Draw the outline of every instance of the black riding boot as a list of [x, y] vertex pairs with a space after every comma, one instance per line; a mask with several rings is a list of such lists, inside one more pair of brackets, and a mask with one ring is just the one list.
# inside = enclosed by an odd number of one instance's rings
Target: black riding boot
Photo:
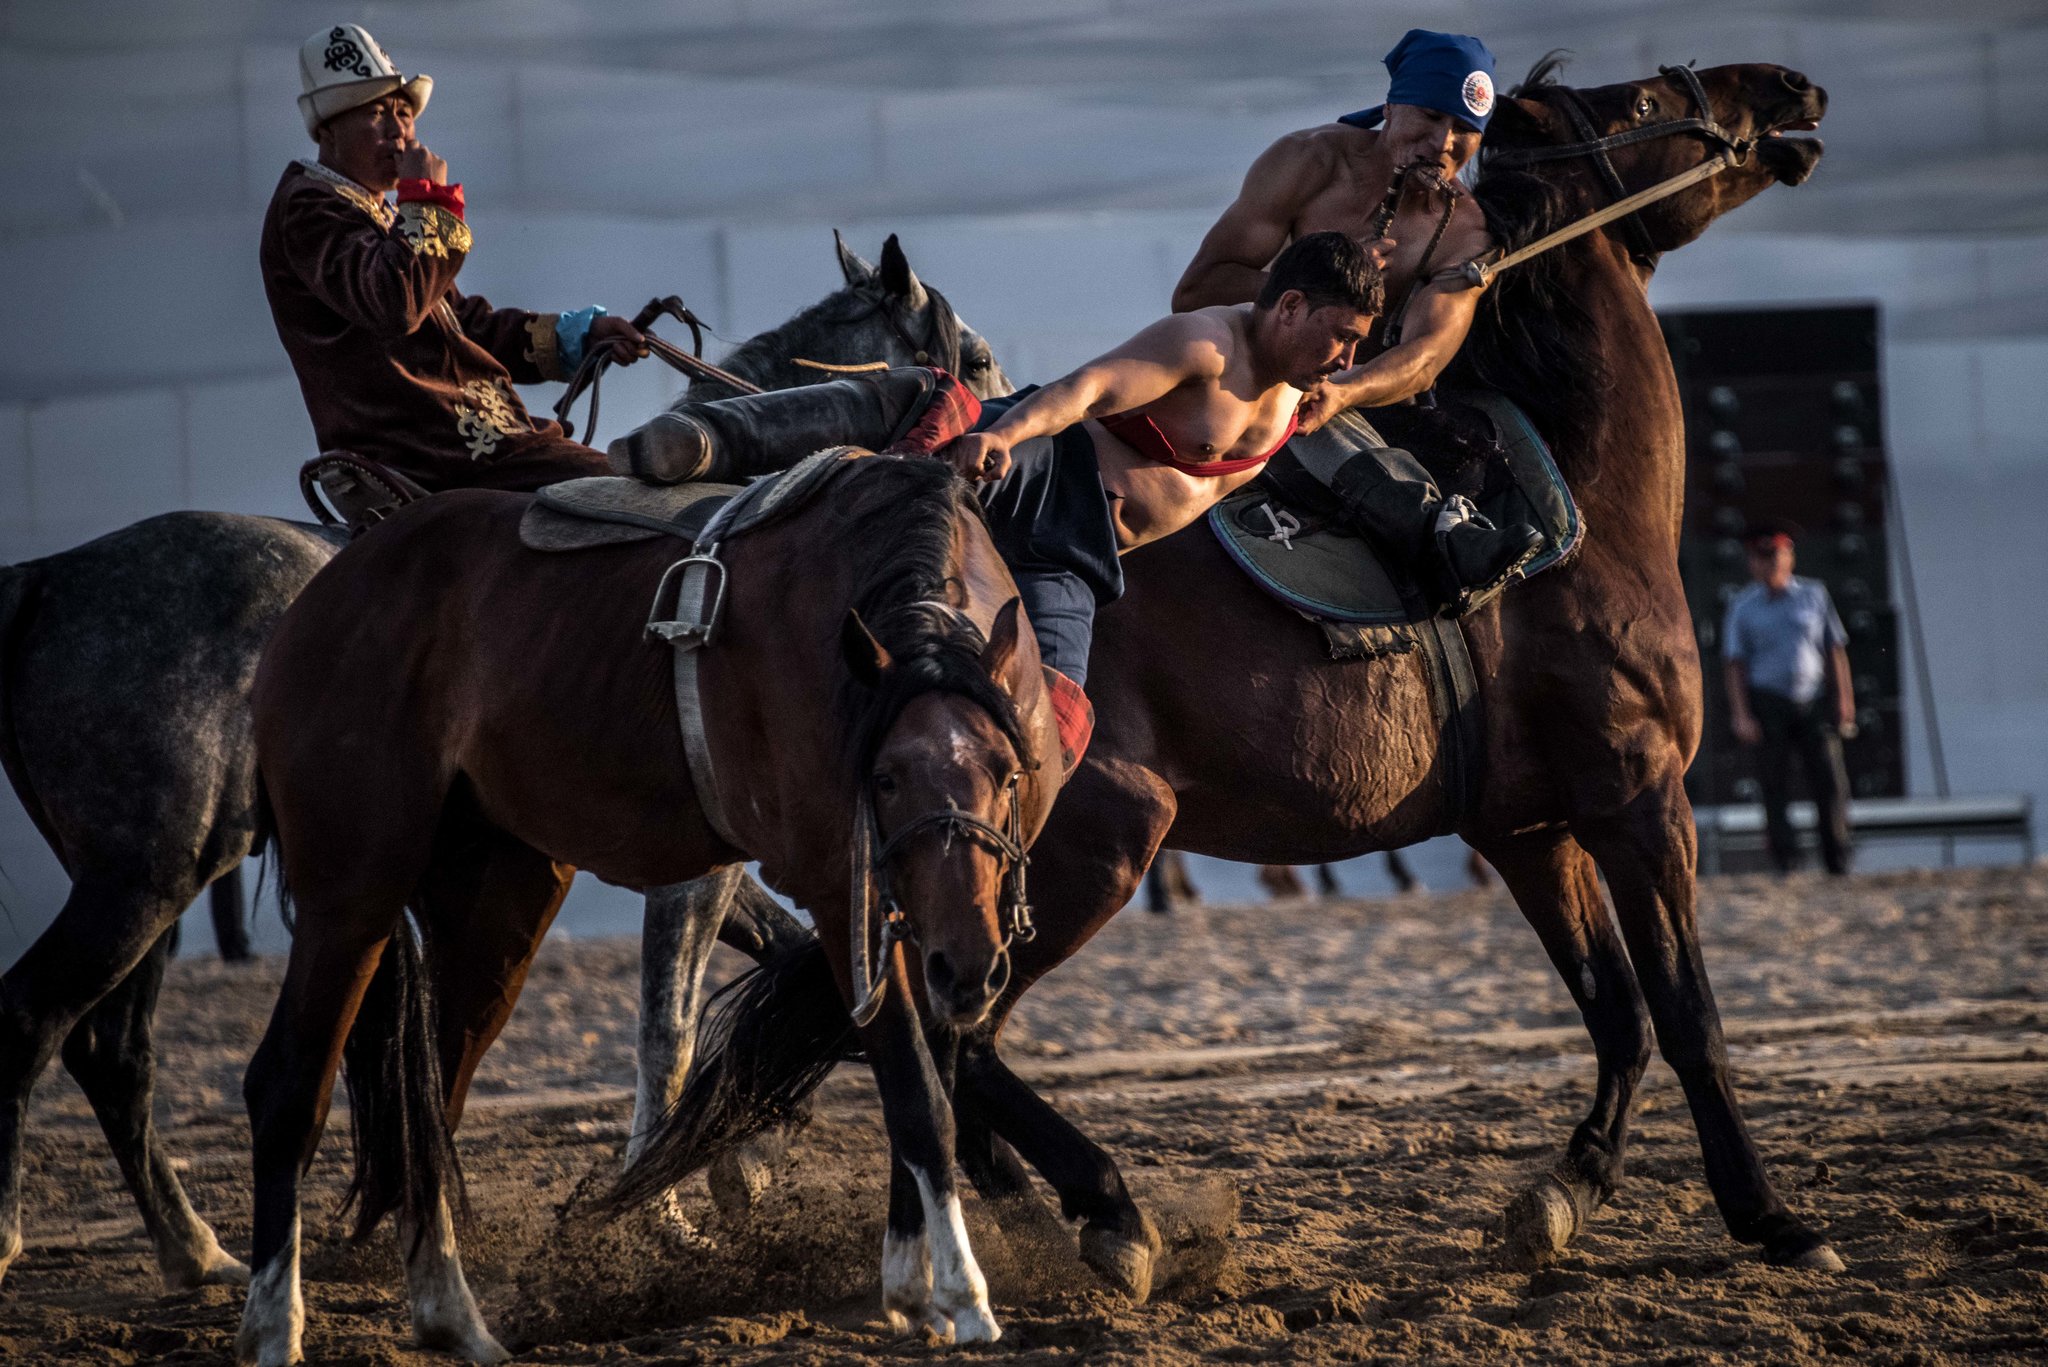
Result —
[[1289, 448], [1301, 465], [1330, 489], [1356, 527], [1407, 560], [1455, 615], [1471, 608], [1541, 550], [1543, 534], [1525, 523], [1496, 528], [1461, 495], [1446, 498], [1422, 464], [1404, 449], [1361, 444], [1356, 434], [1333, 424], [1319, 432], [1293, 441]]
[[879, 451], [893, 443], [919, 414], [936, 381], [935, 372], [923, 367], [900, 368], [784, 390], [678, 405], [610, 444], [607, 455], [611, 469], [650, 483], [667, 485], [693, 481], [736, 483], [788, 468], [817, 450], [846, 444]]

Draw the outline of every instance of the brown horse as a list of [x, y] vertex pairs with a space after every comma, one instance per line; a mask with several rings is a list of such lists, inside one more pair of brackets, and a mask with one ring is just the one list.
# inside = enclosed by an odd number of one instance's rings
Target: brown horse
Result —
[[[1645, 288], [1657, 260], [1773, 184], [1803, 182], [1820, 158], [1819, 142], [1775, 135], [1818, 122], [1827, 100], [1804, 76], [1773, 65], [1738, 65], [1697, 73], [1721, 133], [1754, 145], [1742, 164], [1635, 215], [1569, 243], [1503, 275], [1485, 300], [1462, 361], [1463, 379], [1506, 391], [1533, 417], [1578, 496], [1587, 528], [1580, 553], [1465, 620], [1485, 717], [1484, 789], [1470, 810], [1455, 809], [1425, 666], [1415, 654], [1333, 663], [1315, 628], [1253, 586], [1200, 525], [1126, 557], [1127, 595], [1100, 616], [1089, 671], [1098, 722], [1093, 745], [1033, 852], [1041, 934], [1017, 954], [1016, 978], [994, 1015], [962, 1039], [956, 1097], [961, 1162], [982, 1192], [1028, 1217], [1034, 1204], [1020, 1155], [1053, 1184], [1097, 1272], [1142, 1299], [1151, 1283], [1158, 1238], [1128, 1195], [1114, 1163], [1007, 1070], [994, 1045], [1005, 1018], [1029, 985], [1077, 949], [1131, 898], [1159, 845], [1257, 864], [1331, 862], [1455, 831], [1498, 869], [1581, 1009], [1599, 1065], [1595, 1100], [1559, 1164], [1509, 1209], [1510, 1244], [1534, 1259], [1555, 1253], [1620, 1182], [1631, 1100], [1655, 1041], [1681, 1081], [1699, 1132], [1708, 1180], [1730, 1232], [1781, 1265], [1840, 1267], [1823, 1237], [1793, 1216], [1774, 1190], [1738, 1109], [1695, 923], [1695, 836], [1682, 778], [1700, 739], [1701, 674], [1677, 563], [1684, 464], [1680, 396]], [[1609, 203], [1617, 194], [1591, 156], [1551, 159], [1534, 172], [1504, 169], [1504, 155], [1671, 124], [1607, 153], [1627, 192], [1693, 168], [1722, 148], [1698, 129], [1689, 86], [1679, 74], [1580, 91], [1549, 84], [1549, 61], [1493, 117], [1478, 196], [1500, 241], [1520, 246]]]
[[[1056, 724], [1013, 588], [966, 486], [938, 463], [883, 457], [842, 460], [815, 501], [725, 545], [730, 587], [717, 639], [698, 669], [723, 836], [706, 814], [680, 731], [669, 649], [644, 633], [657, 583], [683, 552], [666, 538], [557, 555], [524, 550], [517, 531], [528, 497], [477, 491], [425, 499], [361, 537], [317, 575], [281, 621], [256, 678], [254, 708], [260, 775], [297, 921], [282, 995], [246, 1078], [254, 1154], [253, 1277], [237, 1350], [243, 1360], [282, 1364], [299, 1359], [298, 1183], [317, 1146], [339, 1061], [349, 1058], [359, 1235], [396, 1207], [415, 1329], [422, 1344], [502, 1360], [462, 1277], [451, 1208], [461, 1203], [451, 1135], [479, 1060], [505, 1021], [575, 867], [632, 888], [672, 884], [754, 856], [769, 880], [809, 909], [834, 954], [838, 999], [856, 1000], [849, 925], [870, 876], [901, 896], [879, 1013], [858, 1034], [880, 1086], [895, 1159], [885, 1276], [893, 1309], [969, 1341], [997, 1336], [951, 1179], [952, 1120], [911, 992], [913, 961], [938, 1038], [979, 1022], [1007, 984], [1022, 842], [1036, 833], [1060, 784]], [[922, 960], [892, 953], [899, 935], [920, 947]], [[850, 850], [880, 846], [849, 878]]]

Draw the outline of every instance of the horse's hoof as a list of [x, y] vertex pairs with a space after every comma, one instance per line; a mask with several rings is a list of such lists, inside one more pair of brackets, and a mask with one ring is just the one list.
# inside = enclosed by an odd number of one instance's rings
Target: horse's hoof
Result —
[[773, 1173], [767, 1165], [743, 1153], [729, 1153], [715, 1160], [706, 1173], [707, 1184], [718, 1211], [726, 1220], [739, 1221], [749, 1216], [772, 1181]]
[[0, 1284], [4, 1284], [6, 1274], [11, 1265], [19, 1256], [23, 1248], [23, 1240], [18, 1228], [10, 1231], [6, 1239], [0, 1239]]
[[1001, 1339], [1001, 1330], [990, 1309], [985, 1306], [967, 1306], [952, 1317], [954, 1333], [953, 1340], [956, 1344], [993, 1343]]
[[1139, 1212], [1140, 1230], [1136, 1236], [1122, 1234], [1102, 1226], [1088, 1225], [1080, 1232], [1079, 1247], [1083, 1261], [1115, 1289], [1142, 1305], [1149, 1297], [1163, 1245], [1161, 1238], [1149, 1217]]
[[416, 1342], [423, 1348], [448, 1352], [466, 1361], [482, 1364], [497, 1364], [509, 1361], [512, 1355], [480, 1324], [458, 1328], [422, 1328], [416, 1332]]
[[161, 1275], [167, 1289], [172, 1292], [184, 1292], [211, 1285], [248, 1286], [251, 1277], [250, 1268], [227, 1253], [209, 1239], [209, 1246], [188, 1256], [180, 1256], [174, 1266], [160, 1266]]
[[1825, 1273], [1838, 1273], [1846, 1270], [1845, 1263], [1826, 1240], [1813, 1231], [1800, 1229], [1796, 1238], [1781, 1241], [1774, 1246], [1766, 1245], [1765, 1260], [1771, 1265]]
[[1787, 1265], [1795, 1268], [1832, 1274], [1846, 1272], [1846, 1263], [1829, 1244], [1824, 1243], [1797, 1256]]
[[1512, 1200], [1503, 1217], [1505, 1259], [1512, 1265], [1527, 1268], [1542, 1267], [1562, 1255], [1578, 1232], [1582, 1221], [1578, 1206], [1561, 1182], [1553, 1176], [1547, 1176]]
[[672, 1187], [655, 1200], [649, 1209], [649, 1218], [657, 1236], [674, 1252], [705, 1252], [715, 1247], [714, 1242], [699, 1231], [685, 1212], [679, 1192]]

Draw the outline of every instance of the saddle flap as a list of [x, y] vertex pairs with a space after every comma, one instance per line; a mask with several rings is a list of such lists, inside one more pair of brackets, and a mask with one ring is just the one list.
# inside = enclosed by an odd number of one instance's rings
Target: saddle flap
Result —
[[541, 489], [521, 519], [520, 534], [523, 546], [540, 551], [565, 551], [642, 541], [666, 534], [693, 544], [713, 515], [739, 491], [732, 486], [705, 484], [654, 486], [623, 477], [594, 476], [566, 481]]

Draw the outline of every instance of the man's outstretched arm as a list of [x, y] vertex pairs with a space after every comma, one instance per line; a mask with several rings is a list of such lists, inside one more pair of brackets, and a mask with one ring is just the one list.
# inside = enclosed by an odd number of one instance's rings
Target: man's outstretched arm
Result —
[[1301, 206], [1304, 184], [1311, 181], [1312, 153], [1298, 134], [1282, 138], [1258, 157], [1247, 174], [1237, 198], [1212, 227], [1174, 290], [1171, 304], [1176, 313], [1212, 306], [1251, 302], [1264, 285], [1267, 266], [1287, 243], [1296, 214]]
[[1210, 315], [1174, 315], [1152, 324], [1125, 343], [1029, 396], [983, 432], [967, 434], [947, 447], [941, 455], [968, 479], [999, 479], [1010, 467], [1010, 449], [1016, 443], [1061, 432], [1087, 418], [1099, 418], [1140, 408], [1192, 380], [1215, 378], [1223, 373], [1231, 340], [1229, 325]]

